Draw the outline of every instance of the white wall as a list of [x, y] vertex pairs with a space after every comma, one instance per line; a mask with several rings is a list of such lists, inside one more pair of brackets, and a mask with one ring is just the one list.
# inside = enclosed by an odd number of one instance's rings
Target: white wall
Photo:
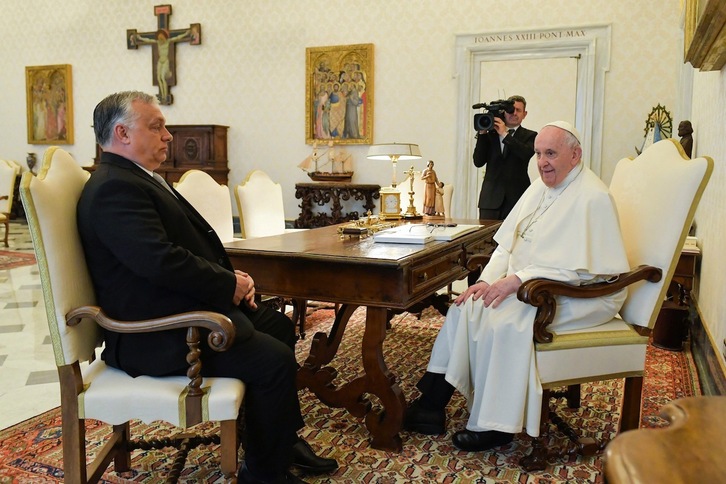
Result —
[[724, 188], [726, 184], [726, 140], [724, 136], [724, 126], [726, 126], [726, 69], [719, 72], [695, 73], [693, 87], [692, 123], [694, 128], [694, 157], [707, 155], [714, 159], [714, 171], [708, 186], [705, 191], [696, 214], [696, 233], [702, 253], [698, 299], [698, 305], [723, 366], [724, 340], [726, 336], [726, 250], [726, 192]]
[[[173, 88], [174, 105], [162, 108], [170, 124], [229, 124], [230, 184], [240, 183], [250, 169], [263, 168], [284, 187], [286, 217], [295, 218], [299, 212], [293, 184], [310, 180], [296, 165], [309, 153], [304, 134], [305, 47], [367, 43], [375, 44], [375, 142], [416, 142], [425, 158], [435, 160], [440, 180], [454, 182], [454, 167], [456, 153], [456, 75], [454, 67], [455, 34], [524, 28], [550, 28], [597, 23], [613, 23], [612, 61], [606, 82], [605, 142], [603, 177], [609, 181], [614, 161], [634, 154], [634, 147], [642, 143], [644, 122], [652, 107], [659, 103], [674, 108], [676, 95], [677, 39], [669, 34], [678, 23], [679, 0], [595, 0], [586, 4], [576, 0], [549, 1], [517, 0], [500, 5], [472, 0], [443, 0], [419, 2], [396, 0], [307, 1], [283, 0], [196, 1], [175, 0], [170, 23], [172, 28], [185, 28], [191, 23], [202, 23], [202, 46], [179, 45], [177, 49], [177, 86]], [[118, 90], [137, 89], [154, 93], [150, 47], [126, 50], [125, 29], [147, 32], [157, 29], [153, 9], [158, 0], [66, 0], [10, 0], [3, 3], [4, 39], [0, 47], [0, 156], [23, 161], [30, 150], [42, 155], [45, 145], [27, 145], [24, 66], [71, 63], [73, 70], [73, 100], [75, 116], [75, 144], [67, 147], [82, 165], [90, 164], [95, 152], [90, 119], [93, 107], [105, 95]], [[349, 147], [355, 161], [354, 182], [388, 184], [391, 171], [380, 163], [365, 160], [366, 146]], [[538, 106], [528, 105], [530, 113]]]

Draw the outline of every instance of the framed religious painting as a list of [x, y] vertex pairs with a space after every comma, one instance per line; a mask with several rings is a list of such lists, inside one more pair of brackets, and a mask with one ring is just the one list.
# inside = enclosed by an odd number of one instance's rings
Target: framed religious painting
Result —
[[373, 144], [374, 55], [373, 44], [350, 45], [306, 48], [306, 143], [311, 144], [327, 144], [332, 141], [336, 144]]
[[73, 144], [73, 125], [72, 82], [71, 65], [67, 64], [55, 65], [26, 67], [27, 133], [28, 144]]
[[726, 63], [726, 14], [726, 0], [686, 0], [685, 11], [684, 42], [685, 56], [683, 61], [691, 63], [693, 67], [703, 71], [720, 71]]

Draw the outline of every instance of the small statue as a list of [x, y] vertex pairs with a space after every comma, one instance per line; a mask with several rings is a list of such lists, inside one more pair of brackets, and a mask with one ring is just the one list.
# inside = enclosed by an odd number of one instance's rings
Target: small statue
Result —
[[436, 193], [439, 182], [437, 175], [433, 168], [434, 164], [433, 160], [429, 160], [427, 167], [422, 174], [421, 179], [425, 181], [424, 205], [423, 210], [424, 215], [435, 215], [435, 201]]
[[678, 130], [678, 134], [681, 138], [680, 137], [680, 142], [687, 156], [690, 158], [692, 157], [693, 137], [692, 136], [693, 130], [691, 122], [688, 120], [684, 120], [679, 123]]
[[36, 166], [37, 162], [37, 158], [35, 153], [30, 151], [27, 155], [26, 160], [27, 165], [31, 173], [35, 174], [34, 167]]
[[438, 182], [438, 186], [436, 189], [434, 215], [438, 216], [445, 217], [444, 201], [443, 197], [444, 193], [444, 182]]

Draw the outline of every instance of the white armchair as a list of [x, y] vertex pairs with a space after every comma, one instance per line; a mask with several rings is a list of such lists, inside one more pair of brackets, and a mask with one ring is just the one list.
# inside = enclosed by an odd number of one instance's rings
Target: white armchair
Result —
[[0, 160], [0, 223], [5, 224], [4, 246], [8, 247], [9, 228], [10, 216], [15, 194], [15, 185], [17, 177], [20, 172], [20, 165], [10, 160]]
[[241, 233], [244, 238], [254, 238], [281, 234], [287, 231], [305, 230], [307, 229], [286, 229], [282, 189], [279, 183], [275, 183], [263, 170], [252, 170], [247, 176], [244, 182], [235, 187], [235, 192], [240, 220]]
[[[541, 279], [526, 281], [518, 291], [519, 299], [538, 308], [534, 324], [535, 354], [537, 369], [543, 390], [540, 437], [534, 440], [532, 453], [521, 460], [520, 465], [529, 471], [545, 469], [548, 456], [544, 438], [550, 413], [549, 396], [566, 396], [570, 407], [579, 406], [579, 383], [625, 378], [623, 405], [620, 420], [620, 431], [639, 427], [642, 383], [649, 336], [667, 292], [698, 204], [713, 170], [713, 160], [707, 157], [689, 160], [676, 140], [666, 139], [652, 145], [635, 159], [625, 158], [617, 164], [610, 186], [610, 191], [617, 207], [622, 235], [631, 269], [614, 282], [577, 286]], [[618, 317], [602, 325], [584, 330], [553, 332], [548, 329], [557, 309], [557, 296], [585, 298], [596, 297], [616, 292], [626, 287], [628, 295]], [[575, 440], [578, 450], [586, 454], [594, 453], [602, 447], [591, 438], [579, 438], [571, 428], [568, 435]], [[565, 394], [556, 394], [551, 390], [565, 386], [569, 388]]]
[[189, 170], [183, 174], [179, 181], [174, 184], [174, 188], [192, 205], [213, 228], [223, 243], [235, 240], [239, 240], [234, 237], [232, 208], [229, 190], [226, 185], [219, 184], [206, 172], [199, 170]]
[[[209, 331], [208, 341], [211, 348], [221, 352], [231, 345], [236, 330], [227, 316], [210, 312], [192, 312], [147, 321], [117, 321], [106, 317], [101, 308], [95, 305], [95, 297], [76, 223], [76, 206], [83, 188], [89, 176], [67, 152], [57, 147], [51, 147], [46, 152], [37, 177], [28, 172], [23, 175], [20, 191], [38, 263], [51, 340], [60, 379], [63, 446], [64, 482], [82, 483], [99, 481], [112, 459], [116, 473], [131, 470], [131, 450], [154, 447], [159, 443], [131, 440], [129, 420], [136, 419], [146, 422], [162, 420], [182, 428], [189, 428], [205, 421], [220, 421], [220, 436], [204, 435], [196, 443], [187, 432], [165, 440], [158, 448], [172, 446], [179, 449], [183, 459], [189, 448], [200, 443], [220, 443], [221, 467], [225, 477], [234, 478], [236, 473], [238, 444], [237, 421], [245, 390], [243, 382], [230, 378], [206, 378], [202, 381], [198, 347], [201, 328]], [[102, 343], [102, 329], [132, 333], [170, 330], [176, 328], [187, 328], [189, 370], [186, 377], [131, 377], [123, 371], [107, 366], [103, 360], [94, 358], [96, 350]], [[100, 420], [112, 425], [113, 430], [105, 445], [94, 445], [95, 457], [87, 462], [84, 418]], [[167, 478], [174, 482], [183, 467], [174, 465]]]

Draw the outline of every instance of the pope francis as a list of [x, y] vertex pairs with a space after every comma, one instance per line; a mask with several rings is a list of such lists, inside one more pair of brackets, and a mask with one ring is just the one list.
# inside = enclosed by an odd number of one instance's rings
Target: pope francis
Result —
[[[500, 227], [494, 238], [498, 246], [478, 280], [455, 300], [435, 341], [427, 371], [417, 385], [422, 394], [407, 410], [404, 425], [407, 430], [427, 434], [445, 433], [445, 407], [456, 388], [466, 397], [470, 415], [465, 429], [454, 433], [453, 442], [457, 448], [468, 451], [482, 451], [511, 442], [514, 434], [525, 429], [529, 435], [538, 437], [542, 391], [537, 372], [533, 341], [533, 325], [536, 309], [518, 300], [517, 291], [522, 282], [535, 278], [546, 278], [579, 285], [606, 281], [629, 269], [620, 231], [616, 208], [606, 186], [581, 160], [582, 151], [579, 132], [569, 123], [558, 121], [545, 125], [535, 139], [535, 151], [540, 179], [532, 183]], [[592, 299], [560, 298], [552, 329], [575, 329], [595, 326], [610, 320], [620, 309], [626, 295], [624, 290], [613, 295]]]

